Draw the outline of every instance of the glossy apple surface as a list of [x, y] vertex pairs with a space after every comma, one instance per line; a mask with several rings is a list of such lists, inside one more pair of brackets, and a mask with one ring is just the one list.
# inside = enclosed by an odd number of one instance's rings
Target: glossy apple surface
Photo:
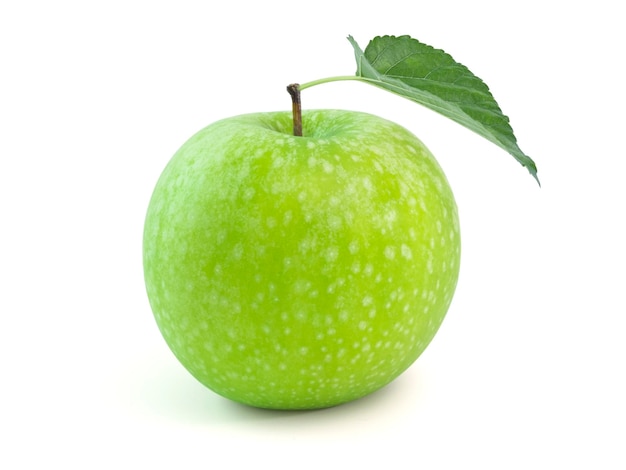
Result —
[[354, 400], [385, 386], [410, 366], [429, 344], [448, 310], [456, 286], [460, 260], [460, 237], [456, 203], [440, 166], [420, 140], [399, 125], [369, 114], [336, 110], [313, 110], [303, 113], [304, 137], [291, 136], [292, 113], [282, 112], [243, 115], [216, 122], [191, 137], [173, 157], [159, 179], [149, 205], [144, 230], [144, 270], [148, 296], [158, 327], [175, 356], [197, 380], [224, 397], [256, 407], [279, 409], [307, 409], [327, 407]]

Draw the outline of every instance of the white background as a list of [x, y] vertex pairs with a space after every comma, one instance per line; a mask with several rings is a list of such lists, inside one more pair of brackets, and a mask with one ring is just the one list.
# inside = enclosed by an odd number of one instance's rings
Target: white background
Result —
[[[625, 191], [623, 26], [617, 2], [393, 1], [237, 2], [145, 1], [71, 2], [3, 1], [0, 14], [0, 468], [354, 468], [487, 469], [626, 468], [626, 328], [624, 224]], [[324, 411], [291, 413], [254, 410], [223, 400], [197, 383], [173, 358], [156, 328], [144, 291], [141, 262], [142, 224], [150, 193], [167, 160], [191, 134], [217, 119], [248, 112], [290, 109], [286, 84], [355, 72], [349, 33], [364, 47], [377, 34], [407, 34], [445, 50], [485, 80], [511, 122], [522, 149], [537, 161], [542, 188], [505, 151], [427, 109], [355, 81], [329, 84], [303, 91], [304, 108], [346, 108], [371, 112], [404, 124], [432, 149], [446, 172], [458, 200], [463, 236], [462, 270], [455, 300], [437, 337], [418, 361], [392, 385], [360, 401]]]

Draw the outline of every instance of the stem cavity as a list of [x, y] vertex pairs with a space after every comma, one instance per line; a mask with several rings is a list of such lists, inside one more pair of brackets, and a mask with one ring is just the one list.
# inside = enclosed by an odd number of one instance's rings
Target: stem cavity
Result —
[[293, 126], [293, 132], [294, 136], [302, 136], [302, 113], [300, 92], [305, 89], [317, 85], [336, 81], [353, 80], [367, 82], [371, 80], [358, 76], [334, 76], [308, 82], [303, 84], [293, 83], [287, 86], [287, 90], [292, 98]]
[[287, 90], [291, 96], [292, 102], [293, 124], [293, 132], [294, 136], [302, 136], [302, 112], [300, 94], [300, 84], [294, 83], [287, 86]]

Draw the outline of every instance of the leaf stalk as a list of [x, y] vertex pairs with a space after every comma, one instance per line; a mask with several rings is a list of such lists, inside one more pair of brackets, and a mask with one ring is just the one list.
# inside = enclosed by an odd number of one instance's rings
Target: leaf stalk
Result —
[[368, 81], [360, 76], [353, 75], [351, 76], [334, 76], [321, 79], [315, 80], [299, 85], [299, 89], [302, 90], [317, 85], [337, 81], [355, 80], [360, 81]]

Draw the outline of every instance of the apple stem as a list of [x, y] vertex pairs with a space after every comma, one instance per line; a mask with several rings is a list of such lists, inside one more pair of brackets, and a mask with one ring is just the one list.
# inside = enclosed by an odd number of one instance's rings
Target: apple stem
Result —
[[291, 96], [292, 100], [293, 126], [293, 132], [294, 136], [302, 136], [302, 115], [300, 93], [300, 84], [294, 83], [287, 86], [287, 90]]

